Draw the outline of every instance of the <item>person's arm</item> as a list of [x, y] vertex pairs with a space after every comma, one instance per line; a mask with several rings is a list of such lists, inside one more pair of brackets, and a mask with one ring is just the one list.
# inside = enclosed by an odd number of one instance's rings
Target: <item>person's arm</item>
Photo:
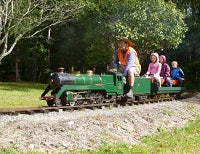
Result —
[[127, 76], [128, 71], [130, 67], [134, 66], [135, 56], [136, 58], [136, 56], [134, 52], [130, 52], [127, 58], [127, 61], [123, 75], [123, 76]]
[[174, 79], [174, 69], [172, 67], [172, 70], [170, 72], [171, 78]]
[[147, 76], [150, 75], [151, 69], [150, 71], [151, 67], [151, 62], [148, 67], [148, 69], [146, 73]]
[[115, 53], [115, 55], [113, 63], [113, 67], [116, 68], [117, 68], [119, 64], [118, 53], [118, 49]]
[[180, 72], [182, 79], [184, 77], [184, 73], [181, 68], [179, 68], [179, 72]]
[[170, 67], [167, 63], [166, 65], [165, 76], [166, 77], [170, 76]]

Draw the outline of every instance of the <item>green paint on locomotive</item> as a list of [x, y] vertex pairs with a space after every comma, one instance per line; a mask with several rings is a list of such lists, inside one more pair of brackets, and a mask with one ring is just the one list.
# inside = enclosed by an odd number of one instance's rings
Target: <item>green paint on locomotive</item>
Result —
[[[82, 74], [78, 75], [73, 75], [73, 83], [71, 84], [67, 84], [62, 86], [56, 95], [56, 98], [59, 99], [63, 93], [67, 92], [67, 100], [69, 101], [73, 101], [73, 92], [76, 91], [102, 91], [106, 92], [107, 95], [123, 95], [124, 93], [124, 88], [126, 79], [119, 73], [120, 74], [107, 73], [109, 74], [95, 75]], [[146, 79], [145, 77], [137, 77], [136, 76], [134, 85], [133, 90], [134, 95], [152, 94], [161, 93], [179, 93], [184, 92], [185, 88], [183, 87], [160, 87], [155, 83], [151, 83], [151, 81]]]
[[144, 77], [136, 77], [135, 80], [133, 89], [133, 93], [136, 94], [150, 94], [151, 92], [151, 82]]
[[74, 100], [73, 96], [73, 92], [69, 91], [67, 91], [66, 95], [67, 93], [67, 101], [73, 101]]
[[98, 75], [91, 75], [85, 74], [81, 74], [79, 75], [74, 75], [74, 85], [88, 85], [101, 84], [102, 80], [101, 82], [101, 77]]
[[124, 93], [124, 81], [126, 80], [125, 77], [122, 76], [122, 74], [117, 74], [113, 75], [105, 74], [106, 75], [101, 75], [102, 81], [102, 85], [103, 83], [104, 88], [108, 95], [116, 94], [121, 95]]
[[121, 94], [125, 93], [124, 92], [123, 86], [124, 87], [123, 81], [126, 79], [120, 74], [112, 75], [105, 74], [105, 75], [98, 76], [100, 75], [94, 75], [82, 74], [80, 75], [74, 75], [73, 77], [74, 79], [73, 84], [71, 84], [63, 85], [56, 95], [56, 98], [60, 98], [60, 97], [64, 92], [69, 91], [82, 91], [86, 90], [91, 91], [104, 91], [108, 94], [106, 95]]

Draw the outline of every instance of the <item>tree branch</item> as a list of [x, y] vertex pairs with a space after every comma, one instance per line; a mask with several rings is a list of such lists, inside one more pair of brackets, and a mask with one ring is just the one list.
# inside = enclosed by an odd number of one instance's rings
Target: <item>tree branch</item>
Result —
[[5, 40], [7, 40], [5, 42], [3, 51], [0, 56], [0, 63], [2, 59], [6, 56], [10, 54], [16, 45], [18, 41], [22, 38], [22, 34], [21, 34], [15, 38], [15, 39], [9, 50], [7, 50], [8, 46], [7, 48], [8, 35], [7, 33], [6, 37], [7, 36]]

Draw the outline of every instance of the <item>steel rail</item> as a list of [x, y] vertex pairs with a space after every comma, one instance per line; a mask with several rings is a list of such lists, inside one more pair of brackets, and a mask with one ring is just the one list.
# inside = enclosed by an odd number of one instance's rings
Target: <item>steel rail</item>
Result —
[[24, 108], [20, 108], [4, 109], [0, 109], [0, 115], [4, 115], [5, 114], [10, 115], [27, 114], [44, 113], [54, 112], [67, 111], [79, 110], [86, 109], [91, 109], [93, 110], [97, 108], [109, 107], [109, 108], [121, 106], [130, 106], [134, 105], [143, 104], [156, 103], [166, 101], [171, 101], [175, 99], [175, 97], [166, 97], [162, 98], [158, 97], [160, 98], [147, 99], [141, 100], [127, 99], [127, 101], [123, 102], [124, 101], [118, 102], [114, 102], [111, 100], [110, 102], [94, 104], [88, 104], [71, 106], [49, 107], [40, 107]]

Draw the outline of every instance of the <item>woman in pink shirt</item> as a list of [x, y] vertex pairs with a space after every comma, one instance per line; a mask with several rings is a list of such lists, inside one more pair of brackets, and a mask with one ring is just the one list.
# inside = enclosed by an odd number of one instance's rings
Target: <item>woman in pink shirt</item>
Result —
[[161, 68], [162, 66], [160, 62], [159, 64], [159, 57], [158, 53], [152, 53], [150, 56], [151, 63], [149, 64], [147, 74], [146, 72], [147, 77], [150, 77], [154, 79], [158, 82], [159, 86], [160, 87], [161, 87], [161, 83], [160, 74]]

